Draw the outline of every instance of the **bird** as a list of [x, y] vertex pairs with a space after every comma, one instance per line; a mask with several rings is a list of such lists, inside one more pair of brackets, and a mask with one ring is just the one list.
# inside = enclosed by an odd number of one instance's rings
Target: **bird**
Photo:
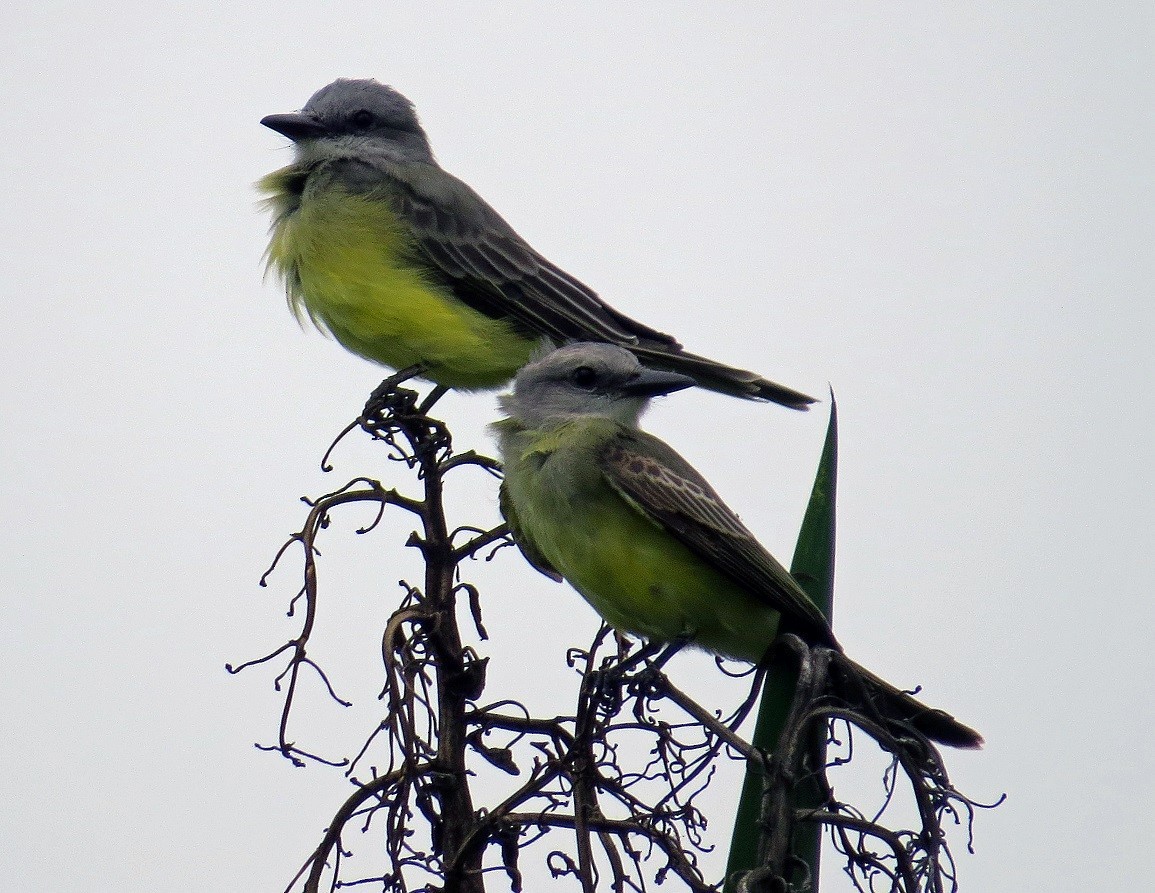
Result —
[[756, 375], [685, 351], [676, 339], [630, 318], [608, 305], [591, 289], [537, 252], [474, 190], [438, 165], [412, 103], [395, 89], [371, 79], [339, 79], [317, 91], [299, 112], [268, 115], [260, 123], [293, 141], [293, 162], [256, 183], [272, 219], [266, 267], [283, 280], [291, 309], [302, 324], [307, 319], [357, 355], [398, 371], [405, 370], [447, 389], [482, 390], [504, 386], [543, 344], [553, 346], [580, 340], [620, 344], [650, 366], [690, 375], [702, 388], [804, 410], [815, 399]]
[[[810, 645], [843, 651], [823, 613], [790, 574], [757, 539], [700, 474], [668, 444], [638, 427], [639, 418], [651, 398], [690, 387], [695, 380], [679, 373], [645, 368], [630, 351], [608, 344], [579, 343], [563, 346], [533, 360], [518, 372], [511, 392], [498, 397], [506, 417], [492, 424], [505, 470], [499, 504], [515, 541], [531, 565], [556, 581], [566, 580], [614, 629], [658, 643], [685, 643], [725, 657], [758, 664], [778, 634], [793, 633]], [[889, 715], [907, 720], [933, 741], [960, 747], [980, 747], [982, 736], [944, 712], [930, 708], [860, 666], [846, 660], [873, 703]]]

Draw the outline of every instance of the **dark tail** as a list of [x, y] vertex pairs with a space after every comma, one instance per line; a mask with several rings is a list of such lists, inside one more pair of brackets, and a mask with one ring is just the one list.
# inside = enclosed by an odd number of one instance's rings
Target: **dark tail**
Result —
[[805, 410], [817, 400], [811, 397], [763, 378], [754, 373], [727, 366], [712, 360], [683, 351], [676, 344], [670, 345], [640, 343], [623, 345], [633, 352], [644, 364], [655, 368], [682, 373], [695, 379], [701, 387], [718, 392], [747, 399], [770, 401], [792, 409]]
[[978, 732], [959, 722], [946, 712], [927, 706], [849, 659], [842, 658], [847, 673], [834, 672], [834, 689], [837, 695], [856, 707], [862, 706], [869, 712], [875, 712], [882, 718], [908, 723], [928, 738], [943, 745], [961, 748], [974, 749], [982, 746], [983, 738]]

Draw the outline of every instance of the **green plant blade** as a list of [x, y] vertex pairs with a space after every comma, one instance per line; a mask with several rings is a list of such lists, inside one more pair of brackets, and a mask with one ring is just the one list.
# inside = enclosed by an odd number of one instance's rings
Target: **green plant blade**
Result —
[[[837, 409], [832, 392], [830, 417], [823, 451], [791, 565], [791, 573], [829, 619], [832, 611], [835, 546], [835, 512], [837, 453]], [[757, 866], [761, 830], [759, 826], [764, 774], [751, 763], [747, 768], [737, 812], [727, 866], [725, 890], [733, 892], [732, 878]], [[753, 744], [764, 751], [773, 752], [777, 744], [795, 692], [797, 674], [789, 659], [773, 661], [768, 668], [753, 737]], [[795, 833], [794, 854], [808, 863], [813, 891], [818, 889], [821, 828], [817, 825], [803, 825]], [[795, 792], [796, 807], [818, 806], [818, 791], [800, 786]]]

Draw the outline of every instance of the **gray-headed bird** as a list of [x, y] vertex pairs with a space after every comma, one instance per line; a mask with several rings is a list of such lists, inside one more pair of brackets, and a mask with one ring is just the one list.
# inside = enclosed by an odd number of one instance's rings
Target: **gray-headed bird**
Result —
[[591, 289], [538, 254], [470, 187], [438, 166], [411, 102], [392, 88], [371, 80], [340, 79], [316, 92], [299, 112], [266, 116], [261, 123], [294, 141], [294, 162], [257, 183], [273, 216], [268, 266], [283, 278], [292, 309], [299, 319], [307, 317], [352, 352], [396, 370], [410, 369], [441, 386], [465, 389], [494, 388], [506, 383], [543, 343], [556, 345], [571, 341], [598, 341], [622, 345], [653, 368], [679, 371], [711, 390], [804, 410], [814, 399], [750, 373], [684, 351], [676, 339], [631, 319], [610, 307]]
[[[724, 656], [758, 663], [780, 631], [794, 633], [808, 643], [842, 651], [825, 617], [785, 568], [765, 549], [697, 471], [664, 442], [638, 429], [637, 422], [649, 398], [693, 385], [693, 379], [677, 373], [645, 368], [631, 352], [609, 344], [568, 344], [533, 361], [517, 374], [512, 392], [499, 398], [508, 417], [494, 424], [505, 469], [500, 505], [517, 543], [533, 566], [556, 580], [566, 579], [615, 629], [661, 643], [683, 641]], [[853, 665], [872, 702], [890, 716], [908, 721], [930, 738], [951, 746], [978, 747], [982, 736], [941, 711], [931, 709], [861, 667]]]

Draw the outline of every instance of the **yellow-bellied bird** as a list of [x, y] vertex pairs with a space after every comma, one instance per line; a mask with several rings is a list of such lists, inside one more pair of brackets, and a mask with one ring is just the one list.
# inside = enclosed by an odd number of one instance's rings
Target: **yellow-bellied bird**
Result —
[[[638, 429], [637, 421], [650, 397], [692, 386], [693, 380], [677, 373], [647, 369], [628, 351], [611, 345], [585, 343], [564, 346], [530, 363], [517, 374], [512, 392], [500, 398], [508, 417], [495, 424], [505, 468], [501, 507], [518, 544], [532, 565], [557, 580], [565, 579], [616, 629], [658, 642], [686, 641], [714, 653], [751, 662], [760, 661], [779, 632], [792, 632], [811, 644], [841, 650], [824, 615], [780, 563], [762, 546], [697, 471], [664, 442]], [[877, 706], [889, 715], [910, 721], [928, 737], [953, 746], [978, 747], [982, 737], [943, 712], [928, 707], [855, 664], [856, 673]]]
[[412, 104], [396, 90], [375, 81], [340, 79], [318, 91], [298, 113], [268, 115], [260, 122], [294, 141], [295, 161], [258, 182], [274, 218], [267, 262], [283, 278], [291, 306], [299, 319], [307, 317], [354, 353], [397, 370], [420, 366], [422, 377], [449, 388], [482, 389], [503, 386], [544, 342], [599, 341], [623, 345], [649, 366], [682, 372], [707, 389], [804, 410], [814, 399], [750, 373], [684, 351], [674, 338], [626, 317], [602, 301], [595, 292], [536, 252], [475, 191], [438, 166]]

